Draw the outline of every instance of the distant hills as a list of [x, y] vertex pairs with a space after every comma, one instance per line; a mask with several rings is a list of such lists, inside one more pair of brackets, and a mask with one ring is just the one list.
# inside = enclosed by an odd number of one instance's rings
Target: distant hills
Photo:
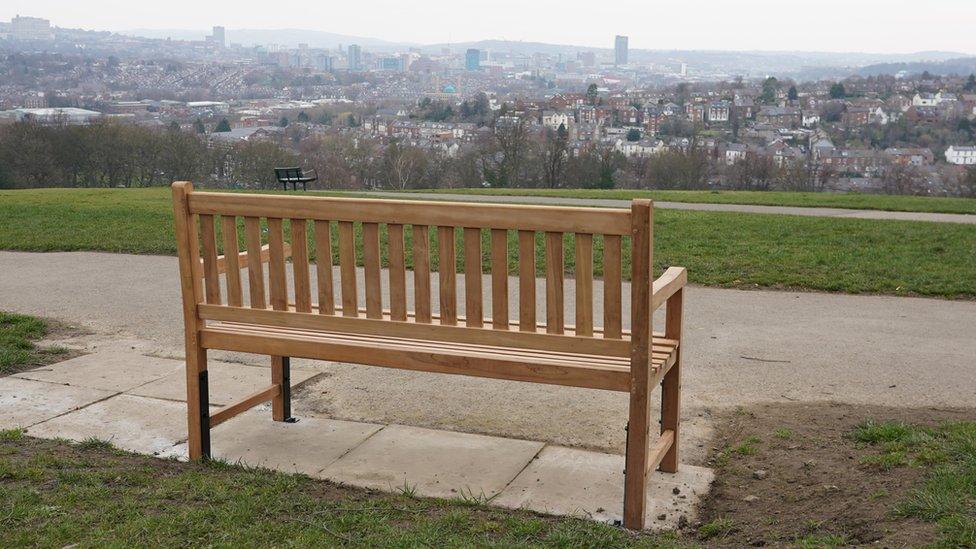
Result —
[[882, 74], [896, 74], [901, 71], [905, 71], [911, 74], [919, 74], [926, 72], [937, 75], [959, 75], [963, 76], [976, 73], [976, 57], [964, 57], [950, 59], [938, 62], [927, 61], [913, 62], [884, 63], [865, 66], [858, 70], [858, 74], [865, 76], [872, 76]]

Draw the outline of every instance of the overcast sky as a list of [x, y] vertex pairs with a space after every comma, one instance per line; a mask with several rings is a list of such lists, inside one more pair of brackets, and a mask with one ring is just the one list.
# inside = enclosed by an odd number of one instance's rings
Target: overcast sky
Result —
[[214, 24], [229, 28], [302, 28], [399, 41], [423, 43], [454, 42], [495, 38], [611, 48], [614, 34], [629, 35], [631, 48], [670, 49], [857, 51], [885, 53], [943, 50], [976, 54], [976, 0], [816, 0], [812, 1], [764, 0], [709, 0], [690, 3], [658, 0], [562, 1], [544, 0], [281, 0], [257, 2], [246, 0], [173, 0], [146, 2], [127, 0], [1, 0], [0, 20], [7, 20], [17, 14], [45, 17], [57, 26], [104, 30], [147, 28], [209, 29]]

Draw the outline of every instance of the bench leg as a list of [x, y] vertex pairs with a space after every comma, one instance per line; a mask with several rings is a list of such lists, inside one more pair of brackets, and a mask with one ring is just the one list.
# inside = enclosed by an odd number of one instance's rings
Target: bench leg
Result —
[[646, 485], [649, 442], [649, 432], [648, 425], [650, 417], [649, 392], [645, 379], [644, 386], [632, 389], [630, 396], [629, 416], [626, 445], [624, 509], [624, 526], [629, 529], [642, 530], [645, 523]]
[[272, 356], [272, 383], [279, 386], [280, 390], [277, 396], [272, 399], [272, 412], [274, 421], [295, 422], [295, 418], [291, 415], [291, 394], [290, 371], [290, 357], [282, 356]]
[[210, 431], [209, 389], [207, 362], [207, 353], [205, 349], [196, 349], [188, 352], [186, 358], [188, 429], [188, 455], [191, 460], [211, 457]]
[[674, 434], [672, 446], [662, 459], [659, 467], [663, 472], [674, 473], [678, 471], [679, 451], [679, 440], [681, 377], [681, 362], [683, 342], [682, 333], [683, 290], [680, 290], [667, 301], [666, 308], [666, 337], [679, 341], [675, 363], [665, 376], [661, 384], [662, 391], [661, 410], [661, 431], [672, 430]]
[[678, 471], [679, 448], [679, 425], [680, 403], [680, 354], [678, 359], [666, 375], [662, 381], [661, 424], [661, 431], [673, 430], [674, 434], [673, 442], [669, 450], [663, 458], [660, 464], [660, 470], [670, 473], [674, 473]]

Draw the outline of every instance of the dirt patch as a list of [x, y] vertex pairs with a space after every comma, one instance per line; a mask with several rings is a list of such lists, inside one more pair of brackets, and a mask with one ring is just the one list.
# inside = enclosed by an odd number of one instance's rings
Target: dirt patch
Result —
[[716, 479], [711, 496], [704, 501], [698, 535], [711, 545], [734, 546], [776, 546], [797, 544], [815, 546], [877, 544], [883, 547], [915, 546], [934, 542], [936, 525], [893, 515], [892, 508], [923, 482], [928, 470], [910, 465], [887, 470], [861, 461], [865, 457], [877, 455], [877, 449], [853, 441], [849, 434], [865, 420], [902, 421], [921, 426], [934, 426], [946, 420], [973, 420], [976, 410], [942, 409], [910, 409], [828, 403], [820, 404], [769, 404], [720, 414], [708, 465], [716, 468]]
[[9, 375], [67, 360], [85, 354], [83, 350], [72, 345], [74, 339], [89, 335], [91, 331], [54, 319], [37, 319], [21, 315], [13, 315], [13, 319], [7, 315], [4, 320], [10, 324], [3, 329], [0, 337], [0, 378]]

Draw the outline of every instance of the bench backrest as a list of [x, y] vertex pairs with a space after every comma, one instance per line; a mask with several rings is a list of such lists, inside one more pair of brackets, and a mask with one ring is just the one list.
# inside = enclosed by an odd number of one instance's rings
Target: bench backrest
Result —
[[[649, 348], [652, 247], [652, 202], [635, 199], [631, 209], [580, 208], [197, 192], [187, 182], [174, 185], [175, 215], [186, 217], [186, 240], [178, 243], [193, 264], [194, 295], [184, 295], [184, 306], [196, 307], [199, 319], [272, 325], [299, 331], [311, 329], [480, 344], [620, 357], [632, 356], [632, 346]], [[565, 323], [565, 270], [568, 254], [575, 265], [575, 326]], [[622, 329], [622, 265], [630, 258], [632, 336]], [[602, 327], [594, 318], [594, 268], [604, 281]], [[544, 273], [545, 311], [536, 311], [537, 267]], [[510, 311], [509, 273], [518, 274], [517, 311]], [[381, 270], [388, 266], [389, 297], [382, 292]], [[286, 259], [290, 246], [294, 282], [289, 289]], [[269, 263], [267, 287], [261, 261], [264, 238], [269, 243], [263, 254]], [[412, 265], [413, 299], [408, 303], [408, 265]], [[463, 268], [464, 292], [459, 297], [457, 283], [459, 265]], [[333, 257], [338, 259], [338, 291], [334, 291]], [[248, 267], [247, 296], [239, 272]], [[362, 283], [356, 277], [357, 263], [364, 268]], [[317, 296], [312, 296], [311, 277], [316, 276]], [[221, 272], [226, 272], [225, 288], [221, 288]], [[436, 291], [440, 307], [435, 307], [432, 291]], [[464, 303], [465, 315], [459, 314], [459, 303]], [[318, 261], [310, 266], [310, 251]]]
[[301, 167], [288, 167], [284, 168], [275, 168], [274, 170], [277, 181], [282, 182], [289, 181], [287, 182], [298, 181], [302, 178], [303, 173]]

